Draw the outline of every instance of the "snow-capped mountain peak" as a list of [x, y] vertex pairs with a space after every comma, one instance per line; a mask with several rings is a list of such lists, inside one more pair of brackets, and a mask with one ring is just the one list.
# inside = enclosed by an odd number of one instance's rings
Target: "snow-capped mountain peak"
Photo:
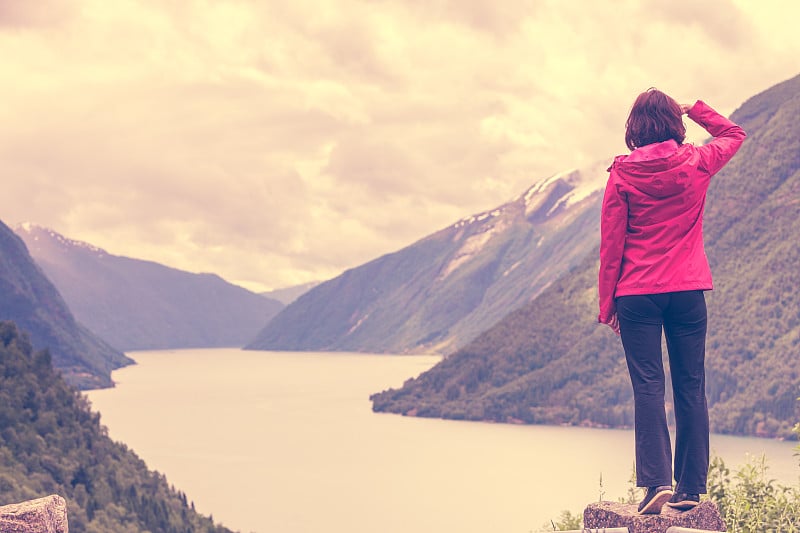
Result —
[[607, 180], [607, 168], [610, 163], [607, 159], [582, 168], [557, 173], [534, 184], [521, 196], [520, 200], [525, 207], [526, 218], [536, 214], [538, 218], [546, 218], [579, 202], [596, 192], [603, 189]]
[[103, 249], [82, 241], [70, 239], [51, 229], [28, 222], [23, 222], [14, 228], [15, 232], [19, 234], [23, 232], [30, 237], [32, 241], [39, 243], [41, 239], [46, 239], [50, 242], [65, 248], [82, 249], [101, 257], [109, 254]]

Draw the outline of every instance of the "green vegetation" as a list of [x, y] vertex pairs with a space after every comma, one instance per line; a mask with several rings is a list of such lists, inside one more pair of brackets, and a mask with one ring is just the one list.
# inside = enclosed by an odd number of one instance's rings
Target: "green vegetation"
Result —
[[52, 283], [47, 279], [31, 257], [22, 240], [0, 221], [0, 320], [11, 320], [28, 333], [34, 345], [40, 348], [47, 347], [50, 351], [55, 365], [71, 385], [85, 389], [112, 386], [110, 375], [112, 370], [131, 363], [132, 360], [97, 337], [77, 322], [61, 296]]
[[198, 532], [225, 533], [229, 531], [195, 512], [186, 495], [170, 487], [163, 475], [147, 469], [145, 463], [123, 444], [112, 441], [101, 424], [99, 415], [90, 411], [87, 398], [66, 384], [52, 368], [48, 351], [34, 352], [27, 335], [21, 334], [12, 322], [2, 321], [0, 325], [0, 503], [14, 503], [55, 493], [67, 499], [70, 530], [89, 533], [194, 533]]
[[[707, 294], [709, 312], [706, 369], [712, 431], [718, 433], [793, 438], [792, 424], [800, 418], [800, 409], [794, 400], [800, 390], [800, 303], [794, 291], [800, 284], [800, 247], [796, 245], [800, 230], [800, 127], [795, 119], [800, 113], [800, 75], [749, 100], [732, 117], [748, 131], [748, 138], [734, 160], [712, 180], [705, 220], [707, 250], [715, 281], [715, 290]], [[621, 344], [609, 328], [596, 324], [598, 263], [595, 251], [576, 267], [565, 273], [535, 300], [513, 312], [463, 348], [401, 388], [372, 395], [374, 410], [421, 416], [519, 423], [563, 424], [608, 427], [633, 427], [633, 398]]]
[[766, 460], [763, 456], [753, 460], [735, 472], [732, 481], [730, 472], [721, 459], [713, 458], [709, 474], [709, 498], [716, 503], [731, 533], [743, 533], [769, 531], [774, 532], [800, 532], [800, 483], [792, 487], [784, 486], [767, 477], [768, 468]]
[[[719, 457], [714, 457], [710, 465], [708, 494], [706, 498], [716, 503], [730, 533], [753, 533], [766, 531], [778, 533], [800, 531], [800, 483], [792, 488], [777, 483], [767, 476], [768, 468], [766, 459], [762, 456], [747, 463], [734, 473], [732, 479], [730, 471]], [[542, 531], [556, 531], [579, 530], [583, 527], [582, 514], [562, 511], [557, 521], [550, 522], [552, 527], [543, 527]], [[642, 497], [641, 489], [636, 488], [634, 479], [625, 498], [619, 498], [620, 503], [637, 504]]]
[[[574, 514], [567, 510], [562, 511], [557, 521], [551, 521], [552, 529], [554, 531], [558, 531], [583, 530], [583, 516], [579, 513]], [[543, 528], [543, 531], [547, 531], [549, 528]]]
[[[784, 486], [769, 478], [767, 460], [763, 455], [745, 464], [732, 475], [729, 469], [720, 457], [712, 457], [709, 470], [708, 487], [708, 494], [703, 497], [716, 503], [730, 533], [753, 533], [766, 531], [778, 533], [784, 532], [788, 533], [800, 531], [800, 479], [795, 486]], [[552, 530], [564, 531], [569, 530], [582, 529], [582, 516], [578, 513], [573, 514], [569, 511], [562, 511], [558, 521], [551, 522]], [[641, 490], [635, 486], [635, 471], [631, 476], [629, 489], [625, 498], [618, 499], [622, 503], [636, 504], [642, 497]], [[793, 431], [800, 436], [800, 424], [796, 424]], [[541, 531], [550, 531], [549, 526]], [[800, 445], [796, 449], [800, 456]]]

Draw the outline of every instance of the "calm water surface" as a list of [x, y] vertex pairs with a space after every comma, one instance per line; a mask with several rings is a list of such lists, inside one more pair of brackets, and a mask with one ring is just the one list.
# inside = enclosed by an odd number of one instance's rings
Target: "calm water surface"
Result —
[[[399, 385], [437, 363], [439, 357], [245, 351], [233, 349], [132, 352], [138, 364], [113, 373], [118, 387], [87, 394], [113, 438], [124, 442], [194, 502], [197, 510], [242, 533], [451, 533], [526, 533], [539, 530], [563, 510], [582, 511], [586, 504], [601, 498], [614, 500], [626, 494], [633, 462], [633, 435], [631, 431], [446, 421], [372, 413], [368, 394]], [[712, 435], [711, 448], [731, 466], [740, 465], [751, 455], [767, 454], [771, 476], [786, 484], [796, 484], [800, 472], [792, 443]]]

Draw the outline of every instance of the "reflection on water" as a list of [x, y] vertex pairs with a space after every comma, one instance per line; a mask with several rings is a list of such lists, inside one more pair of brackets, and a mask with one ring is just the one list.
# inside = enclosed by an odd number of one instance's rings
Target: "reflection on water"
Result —
[[[379, 356], [354, 354], [258, 352], [233, 349], [192, 350], [131, 352], [138, 364], [113, 373], [117, 388], [87, 393], [113, 438], [122, 440], [192, 500], [199, 511], [242, 533], [363, 533], [534, 532], [565, 509], [577, 512], [604, 493], [604, 500], [625, 496], [634, 460], [632, 431], [540, 426], [519, 426], [412, 418], [371, 412], [368, 394], [394, 386], [436, 364], [438, 356]], [[796, 483], [800, 472], [791, 443], [712, 435], [712, 449], [734, 467], [751, 455], [767, 454], [772, 476], [786, 484]]]

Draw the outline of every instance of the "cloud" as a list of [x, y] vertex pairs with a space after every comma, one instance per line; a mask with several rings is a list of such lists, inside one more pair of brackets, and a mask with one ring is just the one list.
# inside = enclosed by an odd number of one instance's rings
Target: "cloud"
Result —
[[599, 160], [624, 150], [623, 127], [631, 102], [640, 91], [655, 85], [681, 100], [702, 98], [729, 113], [749, 96], [795, 74], [799, 44], [789, 21], [798, 10], [793, 3], [765, 3], [759, 10], [745, 0], [713, 5], [653, 0], [618, 2], [529, 2], [300, 0], [293, 2], [198, 1], [144, 2], [134, 0], [27, 3], [0, 0], [0, 99], [0, 166], [7, 177], [0, 212], [5, 222], [33, 221], [124, 255], [147, 258], [192, 271], [211, 271], [253, 287], [277, 287], [326, 277], [402, 247], [461, 218], [507, 201], [544, 176]]
[[411, 8], [415, 18], [445, 24], [462, 26], [466, 29], [486, 33], [496, 38], [504, 38], [520, 30], [525, 19], [536, 14], [541, 3], [530, 0], [525, 0], [514, 2], [486, 2], [479, 0], [437, 0], [431, 1], [411, 0], [402, 4]]
[[751, 43], [756, 35], [753, 27], [750, 21], [734, 2], [729, 0], [721, 0], [714, 2], [701, 2], [693, 4], [689, 10], [684, 3], [667, 0], [646, 0], [641, 6], [643, 15], [667, 23], [671, 26], [688, 26], [690, 31], [699, 31], [711, 41], [721, 47], [736, 52]]
[[68, 0], [43, 0], [35, 2], [16, 0], [0, 0], [0, 28], [8, 28], [20, 30], [24, 29], [45, 28], [59, 26], [72, 16], [74, 7]]

